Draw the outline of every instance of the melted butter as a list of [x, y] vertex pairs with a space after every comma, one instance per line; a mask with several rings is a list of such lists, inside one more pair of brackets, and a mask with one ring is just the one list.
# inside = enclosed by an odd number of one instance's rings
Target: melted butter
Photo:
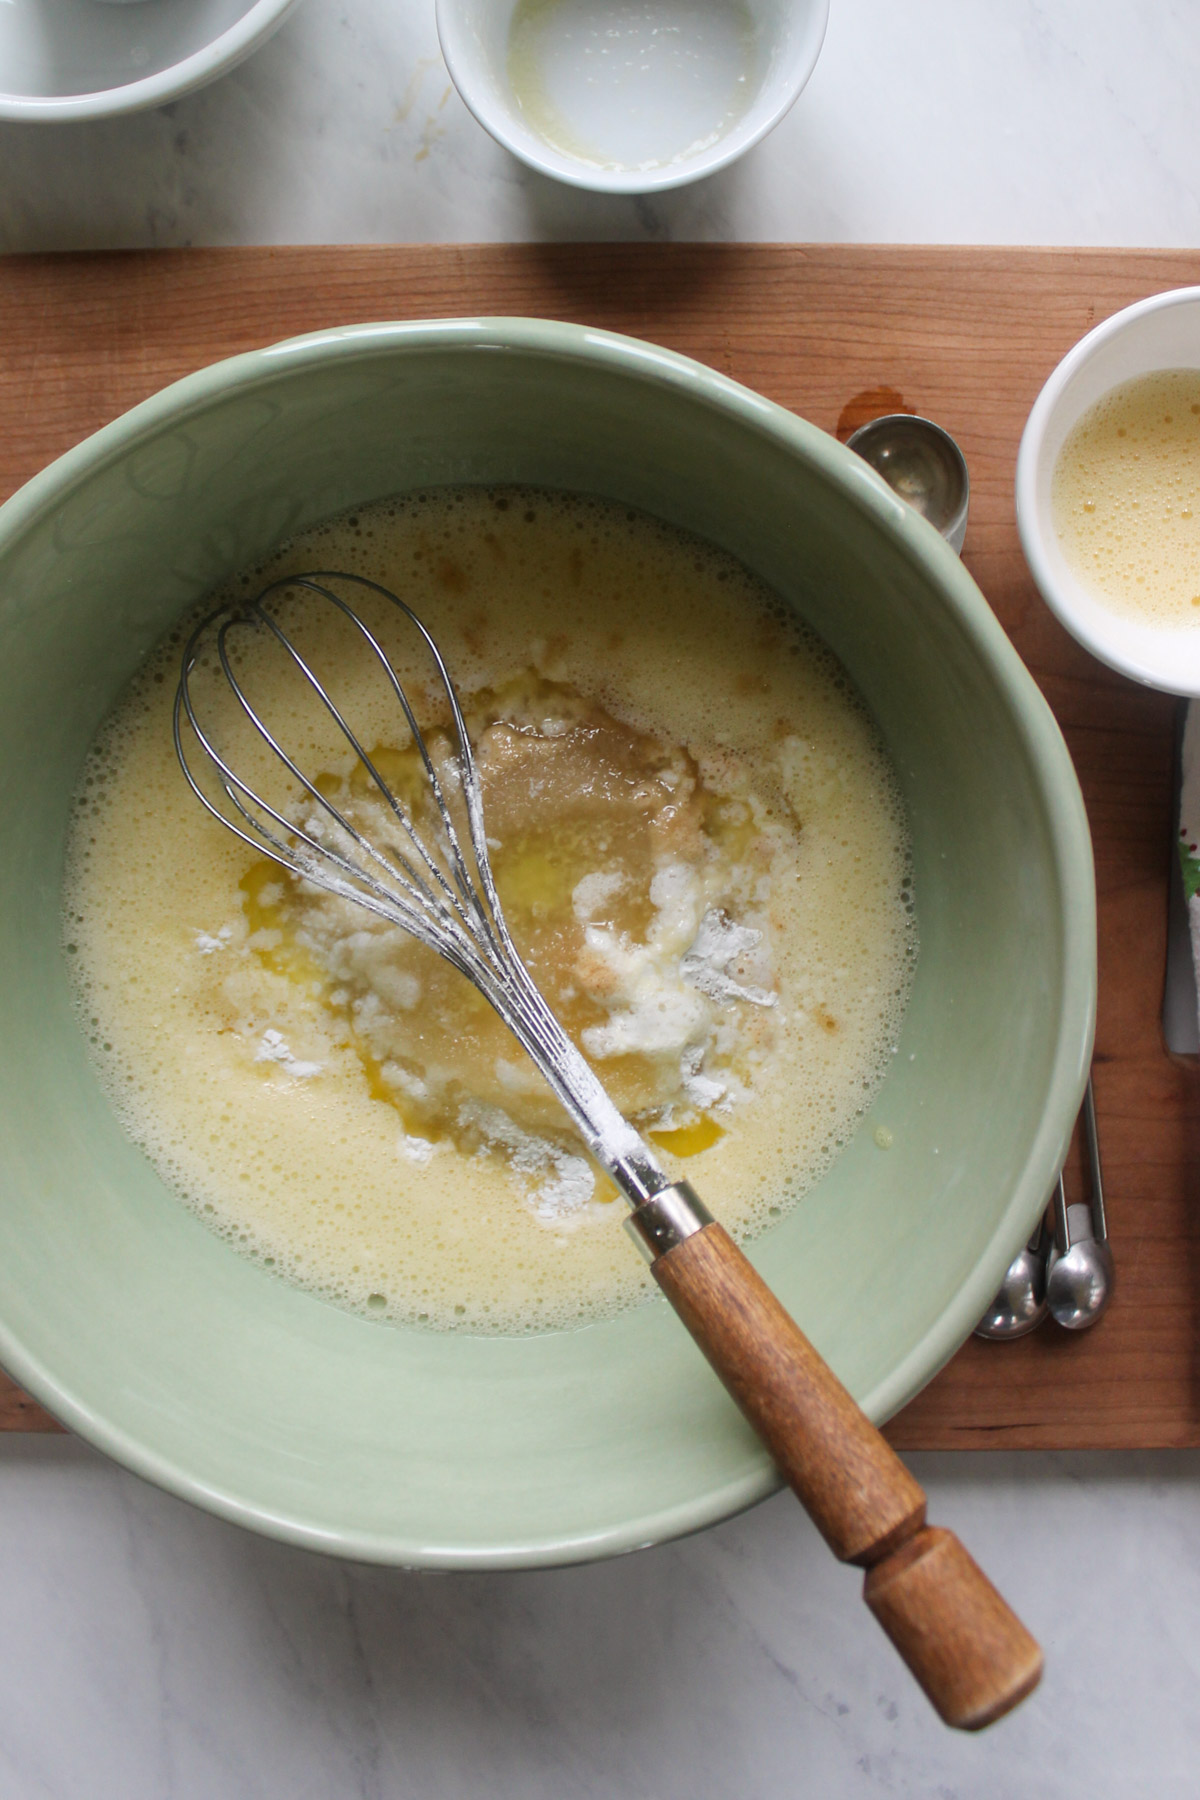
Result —
[[[617, 1101], [743, 1238], [789, 1207], [834, 1156], [883, 1076], [908, 988], [914, 950], [905, 827], [894, 781], [868, 721], [836, 663], [740, 565], [686, 535], [607, 503], [513, 491], [463, 490], [386, 502], [307, 533], [246, 581], [253, 585], [289, 567], [346, 567], [398, 589], [435, 633], [471, 714], [499, 886], [516, 942]], [[171, 746], [170, 705], [180, 647], [177, 633], [132, 687], [99, 740], [81, 786], [65, 902], [84, 1018], [94, 1020], [101, 1074], [125, 1124], [185, 1202], [239, 1249], [323, 1296], [367, 1314], [451, 1329], [533, 1331], [601, 1318], [653, 1291], [623, 1232], [611, 1185], [587, 1166], [543, 1083], [474, 989], [422, 945], [386, 939], [366, 914], [344, 919], [217, 828], [183, 785]], [[419, 808], [423, 789], [389, 703], [354, 690], [361, 738], [395, 790]], [[370, 783], [299, 713], [295, 726], [322, 790], [370, 813]]]
[[723, 1127], [708, 1114], [703, 1114], [694, 1124], [672, 1129], [651, 1129], [646, 1133], [653, 1143], [677, 1157], [686, 1159], [700, 1154], [714, 1145], [725, 1135]]
[[507, 74], [513, 100], [530, 127], [556, 149], [599, 167], [656, 169], [695, 155], [715, 144], [735, 126], [753, 100], [761, 78], [761, 58], [754, 19], [743, 0], [518, 0], [508, 29]]

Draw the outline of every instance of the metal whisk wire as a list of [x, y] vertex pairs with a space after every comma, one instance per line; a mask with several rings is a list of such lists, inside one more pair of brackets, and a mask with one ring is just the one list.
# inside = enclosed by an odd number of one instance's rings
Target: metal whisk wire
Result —
[[[347, 578], [388, 598], [409, 618], [430, 649], [451, 705], [464, 777], [463, 788], [474, 849], [487, 896], [488, 910], [480, 905], [432, 759], [405, 692], [377, 639], [364, 622], [321, 578], [302, 576], [274, 582], [252, 602], [234, 612], [223, 609], [200, 623], [185, 654], [181, 693], [191, 726], [207, 755], [221, 773], [224, 792], [250, 827], [299, 874], [309, 877], [312, 865], [250, 814], [240, 797], [242, 793], [283, 829], [303, 842], [311, 856], [326, 856], [352, 880], [361, 881], [392, 909], [397, 903], [370, 874], [278, 813], [232, 769], [200, 726], [192, 703], [189, 676], [199, 642], [218, 619], [217, 653], [225, 678], [247, 719], [297, 781], [349, 839], [418, 905], [428, 906], [462, 952], [470, 952], [458, 933], [461, 926], [474, 946], [477, 931], [494, 953], [497, 935], [488, 912], [496, 903], [482, 826], [477, 777], [464, 722], [439, 653], [421, 623], [398, 598], [361, 577]], [[302, 588], [334, 604], [370, 648], [401, 707], [438, 808], [445, 850], [462, 900], [455, 893], [410, 818], [320, 680], [264, 604], [272, 593]], [[227, 642], [231, 628], [252, 621], [267, 626], [323, 705], [407, 835], [440, 892], [433, 890], [403, 854], [394, 852], [399, 869], [347, 819], [286, 752], [250, 700], [231, 663]], [[401, 906], [407, 926], [422, 935], [426, 926], [421, 914]]]
[[[221, 606], [197, 624], [185, 647], [172, 721], [178, 760], [191, 789], [210, 814], [240, 839], [302, 880], [355, 903], [415, 936], [472, 981], [531, 1056], [592, 1152], [635, 1204], [665, 1186], [667, 1178], [644, 1140], [624, 1120], [544, 999], [521, 959], [504, 920], [490, 861], [478, 771], [458, 698], [441, 653], [420, 618], [391, 590], [362, 576], [319, 570], [277, 579], [252, 599]], [[435, 806], [438, 859], [413, 818], [310, 663], [265, 603], [296, 589], [332, 605], [359, 635], [399, 704]], [[231, 633], [244, 628], [267, 628], [340, 733], [412, 849], [372, 841], [294, 760], [250, 698], [230, 654]], [[454, 723], [450, 767], [465, 810], [470, 863], [430, 748], [399, 675], [375, 633], [333, 584], [356, 586], [387, 601], [418, 633], [434, 665]], [[245, 720], [339, 834], [335, 842], [277, 808], [232, 765], [204, 726], [192, 681], [208, 640], [213, 641], [220, 670]], [[214, 798], [191, 767], [182, 728], [184, 717], [233, 815]]]

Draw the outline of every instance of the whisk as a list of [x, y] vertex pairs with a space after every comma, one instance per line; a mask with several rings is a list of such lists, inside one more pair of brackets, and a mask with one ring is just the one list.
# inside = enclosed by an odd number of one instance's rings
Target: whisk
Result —
[[[626, 1223], [660, 1286], [837, 1556], [865, 1568], [864, 1597], [944, 1721], [975, 1730], [1006, 1713], [1036, 1686], [1043, 1666], [1039, 1647], [951, 1532], [926, 1526], [924, 1492], [686, 1181], [672, 1181], [644, 1139], [625, 1120], [534, 984], [510, 936], [492, 874], [478, 772], [459, 700], [437, 643], [416, 614], [392, 591], [359, 575], [319, 570], [282, 577], [251, 598], [221, 606], [198, 624], [185, 645], [173, 719], [175, 750], [192, 791], [222, 825], [298, 879], [344, 898], [412, 934], [471, 980], [532, 1058], [596, 1163], [610, 1175], [632, 1208]], [[248, 692], [236, 648], [248, 631], [270, 634], [307, 702], [329, 719], [382, 804], [387, 837], [366, 837], [350, 813], [292, 757]], [[276, 604], [290, 594], [331, 615], [385, 685], [419, 760], [430, 805], [418, 811], [405, 803], [296, 639]], [[203, 685], [218, 678], [229, 686], [237, 711], [301, 801], [273, 800], [236, 767], [204, 718]], [[352, 597], [416, 635], [436, 678], [425, 713], [449, 717], [433, 751], [397, 667]]]

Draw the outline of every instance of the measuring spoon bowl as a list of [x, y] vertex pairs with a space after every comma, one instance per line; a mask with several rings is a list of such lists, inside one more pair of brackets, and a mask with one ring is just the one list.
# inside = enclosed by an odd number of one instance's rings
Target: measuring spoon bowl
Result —
[[872, 466], [896, 493], [930, 522], [957, 553], [961, 553], [966, 531], [969, 503], [969, 476], [966, 461], [955, 439], [935, 422], [917, 415], [887, 414], [870, 421], [847, 438], [847, 446]]

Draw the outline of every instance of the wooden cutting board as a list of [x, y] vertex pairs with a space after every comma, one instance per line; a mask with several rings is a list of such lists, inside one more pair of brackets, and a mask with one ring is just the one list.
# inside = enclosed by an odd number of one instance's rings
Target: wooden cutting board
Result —
[[[900, 1447], [1144, 1447], [1200, 1444], [1200, 1067], [1165, 1053], [1159, 1025], [1165, 950], [1174, 702], [1126, 682], [1094, 663], [1062, 630], [1038, 598], [1019, 549], [1011, 492], [1020, 429], [1040, 385], [1067, 348], [1100, 318], [1153, 291], [1200, 282], [1200, 252], [653, 245], [244, 249], [23, 258], [0, 261], [0, 499], [81, 438], [166, 383], [214, 360], [297, 333], [344, 323], [421, 316], [528, 314], [585, 322], [653, 340], [702, 360], [841, 436], [880, 411], [914, 410], [938, 419], [960, 440], [972, 472], [972, 505], [964, 559], [1055, 711], [1079, 770], [1095, 840], [1100, 911], [1100, 997], [1095, 1084], [1119, 1288], [1111, 1311], [1095, 1332], [1072, 1336], [1051, 1325], [1015, 1345], [968, 1344], [888, 1430]], [[0, 1375], [0, 1428], [53, 1431], [54, 1421]]]

